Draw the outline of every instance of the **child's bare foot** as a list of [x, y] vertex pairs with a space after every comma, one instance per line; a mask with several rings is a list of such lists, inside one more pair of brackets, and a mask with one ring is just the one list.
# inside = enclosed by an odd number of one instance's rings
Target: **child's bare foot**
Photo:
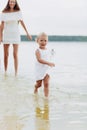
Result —
[[38, 93], [37, 87], [35, 86], [34, 92], [35, 94]]

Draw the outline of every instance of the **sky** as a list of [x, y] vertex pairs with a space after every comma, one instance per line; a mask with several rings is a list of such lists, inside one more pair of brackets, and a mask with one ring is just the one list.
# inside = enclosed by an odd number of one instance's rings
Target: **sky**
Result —
[[[30, 34], [36, 34], [40, 32], [45, 32], [50, 35], [87, 35], [87, 0], [42, 0], [18, 0], [18, 2], [22, 12], [24, 22]], [[0, 13], [5, 6], [7, 2], [7, 0], [0, 0]], [[23, 34], [25, 33], [21, 27], [21, 31]]]

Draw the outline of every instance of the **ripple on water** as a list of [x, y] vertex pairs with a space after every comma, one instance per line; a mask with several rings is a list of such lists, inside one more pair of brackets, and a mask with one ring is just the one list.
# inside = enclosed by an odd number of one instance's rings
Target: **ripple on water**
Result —
[[42, 87], [37, 96], [33, 95], [34, 84], [33, 80], [25, 76], [26, 77], [21, 76], [15, 77], [11, 75], [9, 75], [7, 77], [1, 76], [0, 77], [0, 129], [7, 130], [11, 129], [12, 130], [14, 126], [14, 130], [26, 130], [24, 129], [28, 130], [30, 127], [32, 130], [36, 130], [36, 128], [41, 129], [44, 123], [45, 126], [44, 129], [45, 130], [46, 127], [47, 129], [48, 130], [50, 126], [50, 130], [58, 130], [59, 127], [61, 129], [59, 130], [63, 130], [63, 126], [65, 126], [65, 129], [68, 130], [73, 130], [73, 128], [76, 130], [76, 128], [79, 128], [79, 130], [86, 130], [87, 114], [87, 105], [86, 100], [87, 95], [83, 93], [78, 93], [70, 91], [65, 91], [64, 86], [61, 86], [61, 87], [57, 84], [52, 84], [51, 82], [50, 89], [50, 93], [48, 101], [47, 99], [46, 101], [43, 95], [43, 89]]

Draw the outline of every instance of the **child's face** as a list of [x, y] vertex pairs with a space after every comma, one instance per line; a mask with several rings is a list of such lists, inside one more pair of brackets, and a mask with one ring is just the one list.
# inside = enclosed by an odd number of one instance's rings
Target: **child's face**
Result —
[[48, 41], [48, 37], [44, 36], [40, 36], [38, 40], [38, 43], [40, 47], [45, 47], [46, 46]]

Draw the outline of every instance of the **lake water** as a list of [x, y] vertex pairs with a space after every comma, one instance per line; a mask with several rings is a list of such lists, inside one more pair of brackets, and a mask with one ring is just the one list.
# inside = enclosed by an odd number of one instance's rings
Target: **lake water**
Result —
[[34, 80], [34, 63], [35, 59], [34, 52], [37, 46], [36, 43], [32, 42], [28, 42], [26, 43], [22, 43], [19, 47], [19, 72], [17, 77], [14, 76], [13, 58], [12, 53], [12, 46], [10, 46], [9, 62], [8, 67], [8, 73], [6, 77], [4, 76], [3, 59], [3, 47], [1, 44], [0, 49], [0, 57], [1, 61], [0, 70], [0, 130], [55, 130], [78, 130], [76, 129], [83, 130], [87, 130], [87, 57], [86, 59], [87, 53], [87, 43], [77, 42], [50, 42], [48, 43], [48, 47], [55, 50], [55, 53], [53, 59], [56, 65], [52, 70], [51, 73], [50, 86], [49, 91], [50, 91], [48, 100], [44, 98], [43, 90], [43, 86], [39, 91], [39, 95], [35, 95], [33, 94], [35, 81]]

